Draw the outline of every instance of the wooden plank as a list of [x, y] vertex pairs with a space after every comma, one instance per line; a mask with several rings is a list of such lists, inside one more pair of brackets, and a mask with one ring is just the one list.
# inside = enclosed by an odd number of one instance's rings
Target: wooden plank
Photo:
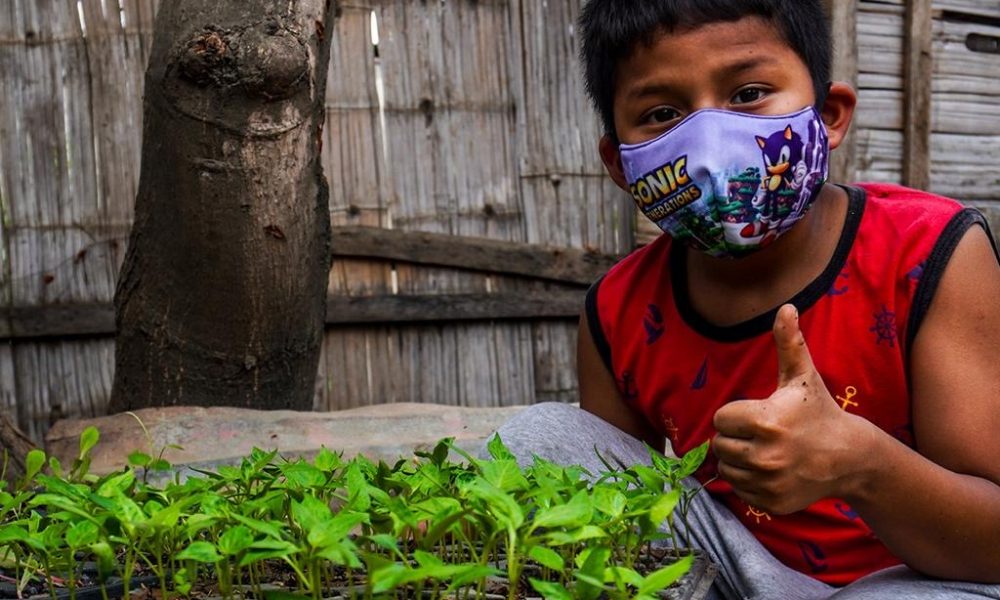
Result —
[[[365, 0], [342, 6], [342, 11], [332, 30], [331, 55], [327, 81], [327, 119], [324, 132], [323, 164], [330, 188], [330, 211], [332, 225], [383, 227], [391, 225], [388, 207], [385, 155], [379, 93], [381, 70], [372, 33], [372, 5]], [[343, 327], [326, 332], [317, 375], [317, 390], [313, 405], [319, 410], [335, 410], [372, 403], [401, 401], [396, 385], [410, 368], [398, 362], [396, 377], [372, 377], [371, 360], [391, 361], [396, 355], [391, 337], [369, 327]], [[327, 293], [332, 296], [377, 296], [392, 293], [393, 267], [387, 261], [342, 258], [332, 261]]]
[[1000, 3], [995, 0], [933, 0], [933, 7], [935, 10], [946, 11], [950, 11], [1000, 20]]
[[930, 0], [912, 0], [906, 7], [904, 81], [904, 123], [903, 184], [920, 189], [930, 188], [931, 158], [930, 150], [933, 61], [932, 50], [933, 18]]
[[[328, 326], [365, 323], [400, 323], [554, 319], [575, 318], [579, 315], [586, 291], [582, 289], [543, 290], [526, 290], [516, 293], [397, 295], [366, 297], [331, 296], [328, 300], [326, 322]], [[80, 337], [105, 337], [115, 334], [115, 318], [113, 306], [109, 303], [96, 304], [58, 305], [6, 308], [0, 309], [0, 340], [13, 340]]]
[[469, 238], [442, 234], [396, 231], [367, 227], [338, 227], [333, 230], [333, 257], [369, 257], [418, 264], [446, 266], [492, 273], [518, 275], [532, 278], [588, 285], [601, 276], [617, 262], [617, 257], [569, 248], [555, 248], [538, 245], [531, 245], [481, 238]]
[[[833, 80], [846, 82], [857, 90], [858, 84], [858, 0], [839, 0], [835, 2], [829, 2], [829, 7], [834, 45]], [[837, 182], [854, 182], [857, 174], [857, 151], [856, 132], [858, 125], [854, 123], [837, 150], [831, 154], [831, 180]]]
[[141, 146], [143, 77], [146, 64], [142, 49], [141, 31], [121, 26], [123, 16], [117, 0], [83, 0], [81, 5], [86, 31], [83, 41], [85, 47], [89, 85], [89, 113], [91, 145], [98, 184], [95, 197], [78, 199], [77, 203], [86, 209], [85, 223], [93, 221], [112, 226], [128, 225], [132, 220], [134, 199], [138, 188]]
[[327, 325], [367, 323], [409, 323], [433, 321], [452, 322], [474, 320], [577, 318], [583, 305], [585, 290], [545, 290], [536, 292], [481, 294], [453, 294], [410, 296], [403, 295], [361, 298], [338, 297], [328, 299]]
[[55, 338], [90, 336], [100, 337], [112, 335], [116, 332], [114, 308], [110, 303], [85, 305], [17, 307], [4, 309], [0, 321], [0, 340]]

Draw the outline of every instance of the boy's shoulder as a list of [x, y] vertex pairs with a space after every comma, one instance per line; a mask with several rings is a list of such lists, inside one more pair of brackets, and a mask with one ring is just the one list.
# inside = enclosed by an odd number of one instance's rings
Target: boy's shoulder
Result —
[[929, 192], [914, 189], [895, 184], [870, 182], [862, 182], [853, 185], [866, 193], [866, 203], [878, 208], [906, 213], [917, 213], [929, 211], [940, 212], [954, 212], [962, 209], [962, 205], [957, 200]]
[[870, 236], [876, 235], [893, 243], [903, 243], [920, 241], [920, 245], [935, 245], [941, 236], [953, 230], [956, 235], [965, 232], [975, 219], [975, 211], [964, 206], [956, 200], [932, 193], [913, 189], [898, 185], [881, 183], [860, 183], [853, 186], [864, 191], [863, 224], [862, 231]]

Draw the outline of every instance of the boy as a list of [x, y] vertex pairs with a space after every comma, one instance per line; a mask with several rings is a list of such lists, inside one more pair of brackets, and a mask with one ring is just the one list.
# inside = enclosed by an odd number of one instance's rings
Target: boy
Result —
[[711, 438], [713, 453], [696, 477], [707, 487], [694, 508], [692, 535], [722, 569], [713, 593], [730, 598], [884, 598], [889, 597], [1000, 598], [1000, 352], [1000, 271], [996, 251], [981, 215], [945, 199], [887, 184], [844, 187], [826, 184], [828, 153], [843, 141], [857, 98], [847, 85], [829, 82], [831, 35], [819, 0], [591, 0], [583, 10], [581, 33], [587, 86], [607, 130], [598, 147], [609, 174], [667, 234], [623, 260], [591, 289], [580, 325], [578, 360], [582, 410], [539, 404], [501, 428], [500, 435], [517, 453], [601, 468], [592, 457], [595, 444], [625, 462], [641, 460], [643, 441], [663, 452], [667, 438], [678, 455]]

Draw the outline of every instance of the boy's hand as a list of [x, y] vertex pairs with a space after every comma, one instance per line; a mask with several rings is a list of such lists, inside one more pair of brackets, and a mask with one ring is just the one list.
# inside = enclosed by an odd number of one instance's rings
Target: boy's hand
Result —
[[713, 425], [719, 432], [712, 445], [719, 462], [719, 476], [732, 484], [737, 495], [756, 508], [774, 514], [786, 514], [804, 509], [819, 499], [841, 495], [851, 470], [846, 461], [852, 457], [852, 440], [863, 434], [865, 421], [842, 410], [832, 398], [814, 364], [798, 324], [798, 313], [793, 306], [787, 305], [779, 309], [773, 331], [777, 348], [779, 372], [777, 389], [768, 399], [731, 402], [716, 412]]

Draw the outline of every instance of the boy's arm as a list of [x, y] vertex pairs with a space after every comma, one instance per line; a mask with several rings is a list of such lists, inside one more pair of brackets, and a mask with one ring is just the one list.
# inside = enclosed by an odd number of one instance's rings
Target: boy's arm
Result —
[[645, 442], [662, 454], [665, 449], [665, 438], [657, 433], [643, 417], [625, 403], [618, 390], [614, 378], [601, 358], [591, 335], [585, 313], [580, 320], [577, 353], [577, 366], [581, 408], [600, 417], [612, 425], [640, 440]]
[[1000, 267], [988, 237], [980, 227], [973, 227], [959, 244], [939, 284], [939, 288], [911, 350], [911, 373], [914, 433], [918, 454], [890, 441], [873, 439], [873, 456], [883, 457], [866, 473], [853, 504], [886, 545], [911, 566], [933, 576], [1000, 583]]
[[780, 310], [774, 329], [779, 361], [779, 388], [767, 400], [730, 403], [716, 413], [714, 421], [719, 433], [713, 445], [719, 461], [719, 472], [743, 499], [768, 512], [782, 514], [800, 510], [824, 497], [844, 498], [894, 554], [916, 570], [945, 579], [1000, 582], [1000, 417], [1000, 267], [986, 234], [976, 226], [963, 237], [943, 275], [931, 307], [911, 350], [912, 407], [916, 452], [864, 419], [841, 410], [831, 397], [814, 366], [791, 306]]

